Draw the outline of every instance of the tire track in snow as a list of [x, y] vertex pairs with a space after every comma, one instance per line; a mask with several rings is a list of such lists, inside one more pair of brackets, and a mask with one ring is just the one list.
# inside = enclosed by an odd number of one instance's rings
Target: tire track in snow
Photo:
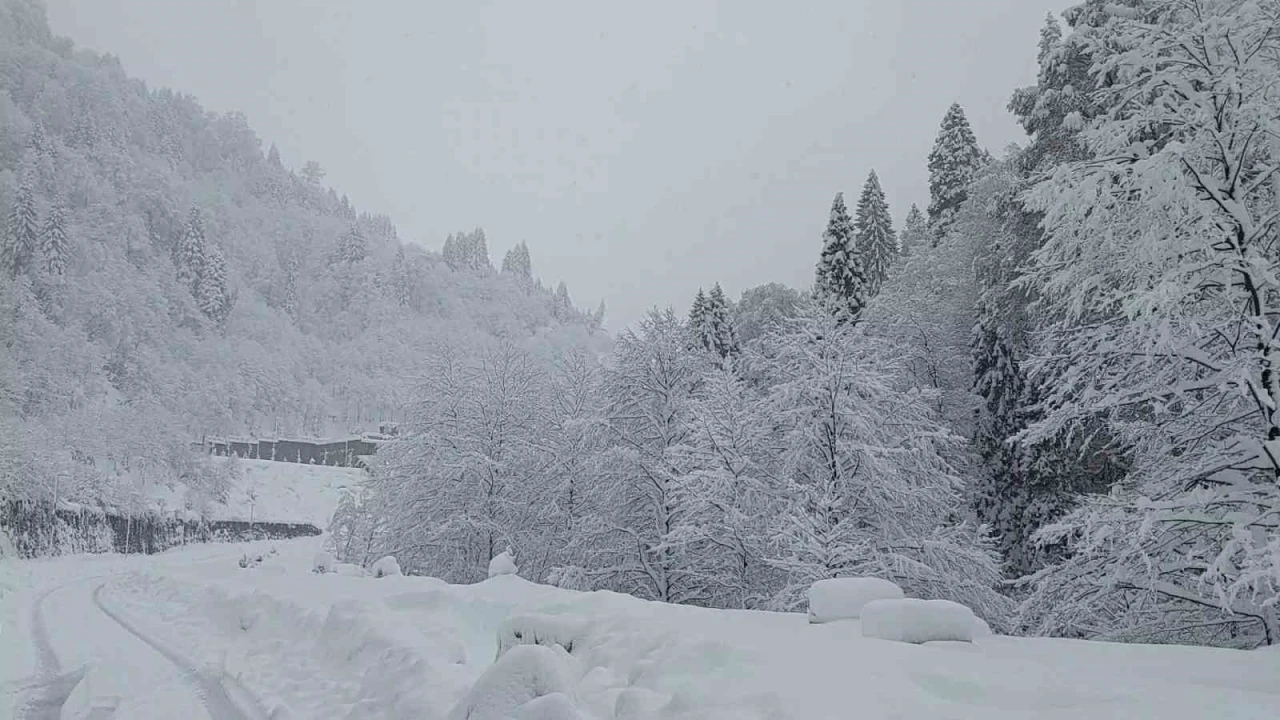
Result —
[[[100, 611], [133, 636], [154, 650], [175, 666], [194, 689], [212, 720], [265, 720], [268, 716], [254, 696], [235, 679], [227, 676], [216, 678], [198, 669], [194, 663], [139, 629], [130, 621], [105, 605], [101, 599], [101, 592], [106, 585], [102, 582], [93, 592], [93, 603]], [[242, 699], [240, 703], [233, 701], [225, 683], [232, 686], [235, 695]]]
[[60, 710], [84, 674], [83, 668], [63, 674], [61, 670], [61, 664], [53, 648], [44, 619], [43, 607], [47, 599], [54, 593], [77, 583], [83, 582], [93, 577], [78, 579], [58, 584], [42, 592], [33, 604], [30, 613], [30, 631], [36, 651], [37, 664], [35, 681], [23, 688], [23, 697], [20, 716], [29, 720], [56, 719], [60, 714]]

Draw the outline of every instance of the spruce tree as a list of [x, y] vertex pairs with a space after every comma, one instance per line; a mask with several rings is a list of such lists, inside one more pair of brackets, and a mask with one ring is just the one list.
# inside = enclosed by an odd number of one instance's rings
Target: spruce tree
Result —
[[928, 241], [928, 229], [927, 222], [917, 206], [914, 202], [907, 215], [903, 231], [899, 235], [900, 246], [899, 253], [904, 257], [910, 256], [915, 248]]
[[353, 264], [364, 260], [367, 255], [367, 243], [358, 226], [353, 224], [340, 239], [334, 257], [335, 262]]
[[866, 275], [855, 246], [855, 230], [844, 202], [843, 193], [837, 193], [833, 201], [827, 228], [823, 236], [823, 250], [816, 271], [815, 296], [842, 322], [856, 322], [866, 304]]
[[739, 351], [737, 336], [733, 325], [731, 309], [719, 283], [717, 281], [707, 297], [706, 310], [706, 324], [704, 328], [704, 347], [725, 358]]
[[206, 250], [203, 223], [197, 208], [192, 208], [174, 249], [175, 255], [174, 259], [178, 280], [191, 292], [195, 294], [199, 278], [202, 274]]
[[397, 304], [401, 307], [408, 307], [412, 304], [413, 286], [409, 265], [403, 246], [399, 246], [394, 260], [393, 273], [394, 291]]
[[231, 308], [231, 297], [229, 292], [225, 260], [220, 250], [214, 245], [208, 245], [205, 250], [202, 271], [197, 280], [196, 289], [194, 294], [201, 312], [216, 323], [221, 323], [226, 320]]
[[897, 242], [888, 205], [876, 173], [872, 169], [866, 181], [857, 205], [855, 222], [856, 246], [866, 274], [868, 299], [877, 294], [886, 278], [897, 254]]
[[702, 287], [700, 287], [696, 294], [690, 310], [687, 323], [693, 347], [706, 347], [706, 329], [708, 322], [708, 299]]
[[555, 293], [555, 313], [558, 318], [563, 319], [567, 319], [572, 311], [572, 304], [565, 281], [560, 281], [557, 286]]
[[508, 251], [504, 257], [501, 270], [502, 274], [514, 277], [517, 281], [526, 286], [532, 283], [532, 271], [530, 254], [526, 243], [522, 241]]
[[282, 168], [282, 162], [276, 144], [273, 142], [270, 147], [268, 152], [267, 159], [268, 163], [273, 167], [278, 168]]
[[944, 116], [939, 133], [928, 159], [929, 180], [931, 200], [928, 210], [930, 226], [933, 233], [932, 241], [934, 245], [947, 233], [956, 212], [967, 197], [967, 187], [983, 163], [983, 152], [979, 147], [962, 108], [958, 103], [953, 103]]
[[66, 269], [69, 252], [69, 245], [66, 233], [65, 209], [59, 204], [54, 204], [50, 209], [42, 229], [40, 245], [46, 268], [51, 275], [63, 275]]
[[33, 190], [28, 175], [19, 186], [7, 219], [3, 261], [6, 267], [15, 277], [29, 268], [34, 258], [38, 245], [39, 235], [38, 221]]

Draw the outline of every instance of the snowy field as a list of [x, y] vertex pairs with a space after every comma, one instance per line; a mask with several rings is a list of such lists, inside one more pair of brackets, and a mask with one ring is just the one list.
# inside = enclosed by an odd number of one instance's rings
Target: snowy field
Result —
[[[213, 504], [208, 513], [212, 519], [292, 523], [310, 523], [322, 529], [327, 528], [345, 489], [362, 481], [366, 475], [363, 469], [246, 459], [238, 460], [239, 476], [231, 481], [227, 502]], [[177, 493], [160, 485], [149, 488], [152, 501], [170, 507], [181, 507], [181, 500]]]
[[[5, 593], [0, 684], [15, 717], [244, 718], [751, 718], [981, 718], [988, 720], [1039, 718], [1280, 718], [1280, 652], [1128, 645], [977, 635], [973, 643], [943, 642], [918, 645], [864, 638], [857, 619], [813, 624], [806, 615], [710, 610], [650, 603], [611, 593], [580, 593], [539, 586], [507, 574], [472, 586], [451, 586], [429, 578], [312, 574], [318, 539], [235, 546], [196, 546], [153, 557], [78, 557], [0, 565], [0, 586]], [[241, 553], [261, 564], [239, 568]]]

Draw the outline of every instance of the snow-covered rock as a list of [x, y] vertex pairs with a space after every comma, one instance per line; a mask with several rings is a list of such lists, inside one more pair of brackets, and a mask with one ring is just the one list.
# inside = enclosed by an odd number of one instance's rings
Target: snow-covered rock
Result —
[[887, 580], [873, 577], [851, 577], [819, 580], [810, 587], [808, 594], [810, 623], [822, 623], [848, 619], [857, 619], [866, 605], [874, 600], [900, 599], [905, 597], [903, 590], [895, 584]]
[[312, 565], [312, 571], [320, 574], [334, 572], [336, 563], [332, 555], [327, 552], [321, 551], [315, 554]]
[[571, 617], [558, 615], [524, 614], [510, 616], [502, 622], [498, 632], [498, 647], [497, 656], [500, 657], [512, 648], [521, 645], [534, 645], [557, 646], [564, 648], [568, 652], [572, 652], [574, 645], [584, 634], [584, 623]]
[[518, 573], [518, 568], [515, 562], [514, 556], [510, 550], [506, 550], [490, 560], [488, 571], [488, 577], [492, 578], [501, 575], [514, 575]]
[[371, 573], [375, 578], [379, 578], [393, 576], [399, 576], [403, 574], [397, 560], [394, 556], [385, 556], [376, 561], [371, 567]]
[[977, 618], [968, 607], [951, 601], [907, 598], [876, 600], [868, 603], [863, 607], [861, 617], [861, 629], [864, 637], [912, 643], [922, 643], [932, 641], [971, 641], [978, 626]]
[[535, 645], [522, 645], [513, 648], [496, 661], [471, 687], [449, 712], [448, 720], [503, 720], [511, 716], [515, 710], [538, 698], [556, 693], [572, 698], [572, 688], [575, 677], [572, 658], [562, 649]]

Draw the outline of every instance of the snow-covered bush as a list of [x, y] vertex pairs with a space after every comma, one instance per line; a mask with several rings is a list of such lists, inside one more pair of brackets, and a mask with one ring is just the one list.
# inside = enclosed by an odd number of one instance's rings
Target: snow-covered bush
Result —
[[371, 567], [371, 573], [373, 577], [378, 578], [393, 576], [399, 576], [403, 574], [398, 562], [394, 556], [384, 556], [375, 562]]
[[864, 637], [912, 643], [920, 643], [932, 641], [971, 641], [978, 626], [978, 620], [968, 607], [946, 600], [925, 600], [912, 598], [873, 600], [862, 609], [861, 628]]
[[824, 623], [837, 620], [856, 619], [860, 616], [862, 610], [870, 601], [886, 599], [900, 599], [905, 597], [902, 589], [897, 585], [887, 580], [871, 577], [820, 579], [810, 587], [808, 594], [809, 610], [808, 615], [810, 623]]
[[514, 575], [518, 573], [518, 568], [515, 562], [515, 557], [509, 549], [490, 559], [488, 570], [488, 577], [492, 578], [501, 575]]
[[333, 567], [333, 572], [340, 575], [350, 577], [365, 577], [367, 574], [363, 567], [350, 563], [336, 563]]
[[332, 555], [323, 551], [319, 551], [314, 557], [312, 567], [312, 572], [323, 574], [326, 573], [334, 572], [336, 563]]
[[556, 692], [536, 698], [516, 708], [508, 717], [514, 720], [585, 720], [586, 716], [582, 713], [568, 696], [562, 693]]
[[448, 720], [505, 720], [517, 709], [538, 698], [556, 693], [571, 699], [573, 682], [576, 678], [573, 659], [562, 649], [535, 645], [522, 645], [513, 648], [496, 661], [471, 687], [449, 712]]

